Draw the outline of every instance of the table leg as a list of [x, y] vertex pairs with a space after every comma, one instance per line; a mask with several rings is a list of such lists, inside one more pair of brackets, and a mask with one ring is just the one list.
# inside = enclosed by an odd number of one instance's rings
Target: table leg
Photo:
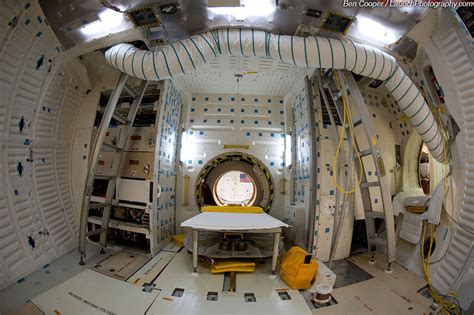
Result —
[[193, 249], [192, 255], [193, 261], [193, 272], [197, 272], [198, 262], [198, 245], [199, 231], [195, 230], [192, 231]]
[[276, 232], [275, 234], [274, 232], [274, 244], [272, 260], [272, 267], [271, 265], [272, 271], [272, 275], [275, 275], [276, 273], [277, 262], [278, 258], [279, 250], [280, 234], [281, 234], [280, 232]]

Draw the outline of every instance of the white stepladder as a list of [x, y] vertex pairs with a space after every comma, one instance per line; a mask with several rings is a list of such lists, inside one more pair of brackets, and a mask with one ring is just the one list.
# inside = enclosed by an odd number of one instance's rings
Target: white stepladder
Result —
[[[86, 255], [86, 240], [89, 236], [100, 234], [101, 253], [103, 253], [107, 243], [107, 232], [116, 185], [124, 150], [126, 146], [140, 104], [148, 83], [147, 81], [142, 81], [137, 90], [127, 85], [126, 82], [129, 77], [127, 74], [122, 73], [117, 81], [109, 99], [96, 134], [90, 155], [84, 195], [81, 211], [79, 231], [79, 243], [80, 265], [84, 265], [84, 259]], [[96, 168], [100, 154], [104, 148], [110, 149], [117, 152], [113, 161], [111, 175], [107, 176], [96, 174]], [[106, 194], [104, 202], [91, 202], [91, 198], [95, 179], [104, 179], [108, 181]], [[122, 133], [117, 143], [109, 143], [104, 141], [112, 118], [122, 125]], [[126, 117], [116, 111], [116, 107], [123, 90], [133, 98], [133, 102]], [[90, 231], [88, 229], [88, 225], [89, 211], [92, 209], [103, 209], [100, 227]]]
[[[340, 71], [338, 73], [340, 84], [339, 87], [331, 77], [326, 77], [323, 87], [324, 93], [323, 99], [327, 108], [332, 124], [337, 118], [333, 116], [336, 112], [338, 121], [343, 122], [344, 112], [344, 99], [347, 106], [352, 106], [357, 109], [359, 117], [352, 119], [352, 128], [363, 128], [367, 138], [368, 148], [360, 151], [355, 134], [353, 140], [349, 135], [350, 126], [346, 124], [344, 128], [351, 148], [355, 148], [354, 155], [355, 162], [353, 164], [356, 172], [357, 178], [361, 180], [359, 189], [365, 218], [368, 245], [371, 256], [370, 263], [375, 263], [375, 250], [379, 247], [385, 248], [387, 259], [387, 263], [386, 272], [392, 272], [391, 265], [394, 260], [396, 255], [395, 240], [395, 230], [390, 188], [390, 179], [387, 175], [379, 147], [377, 134], [373, 125], [364, 99], [360, 90], [359, 86], [350, 72]], [[364, 160], [372, 159], [375, 166], [377, 180], [373, 181], [368, 181], [366, 176]], [[371, 195], [371, 189], [380, 191], [383, 211], [374, 211], [372, 206]], [[381, 219], [385, 227], [385, 237], [381, 237], [376, 228], [375, 219]], [[359, 165], [359, 156], [363, 164]]]

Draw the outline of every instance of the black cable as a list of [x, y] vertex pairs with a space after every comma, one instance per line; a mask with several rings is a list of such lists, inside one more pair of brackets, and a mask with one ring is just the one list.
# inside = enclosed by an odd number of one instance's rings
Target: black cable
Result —
[[465, 227], [458, 222], [443, 208], [443, 210], [448, 217], [457, 225], [468, 233], [472, 235], [474, 235], [474, 232], [469, 230], [469, 229]]

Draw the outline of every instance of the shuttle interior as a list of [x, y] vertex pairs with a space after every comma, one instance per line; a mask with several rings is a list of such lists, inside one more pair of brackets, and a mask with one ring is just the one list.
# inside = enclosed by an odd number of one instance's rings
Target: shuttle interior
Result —
[[202, 0], [3, 0], [0, 7], [0, 314], [470, 314], [474, 314], [474, 119], [474, 3], [466, 1], [416, 1]]

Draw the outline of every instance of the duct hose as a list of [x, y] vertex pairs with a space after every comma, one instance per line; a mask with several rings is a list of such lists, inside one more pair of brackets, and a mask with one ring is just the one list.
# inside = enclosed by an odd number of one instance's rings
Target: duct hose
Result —
[[146, 80], [163, 80], [194, 72], [197, 68], [221, 54], [263, 57], [275, 59], [283, 63], [290, 64], [301, 67], [324, 68], [347, 70], [360, 75], [383, 81], [399, 107], [422, 138], [434, 158], [441, 163], [448, 163], [444, 159], [443, 136], [428, 105], [418, 88], [398, 64], [395, 58], [376, 48], [346, 40], [334, 39], [315, 36], [311, 37], [286, 36], [273, 34], [266, 31], [252, 29], [234, 28], [222, 28], [195, 35], [168, 45], [159, 51], [152, 51], [140, 50], [129, 44], [117, 44], [105, 52], [107, 62], [118, 70], [138, 78]]

